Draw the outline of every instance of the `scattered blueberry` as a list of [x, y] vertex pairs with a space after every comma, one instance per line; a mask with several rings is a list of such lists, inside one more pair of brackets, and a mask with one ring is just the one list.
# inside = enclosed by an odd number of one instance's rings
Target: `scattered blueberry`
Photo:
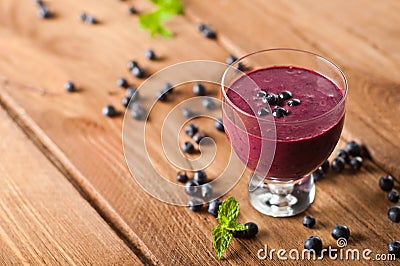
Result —
[[150, 60], [155, 60], [156, 58], [155, 52], [151, 49], [147, 49], [145, 52], [145, 57]]
[[84, 12], [79, 14], [79, 19], [83, 22], [85, 22], [87, 18], [87, 14]]
[[343, 171], [345, 167], [345, 160], [341, 157], [337, 157], [332, 161], [331, 166], [333, 170], [339, 173]]
[[230, 56], [226, 58], [226, 64], [229, 64], [230, 65], [237, 61], [238, 59], [236, 56], [232, 55], [230, 55]]
[[68, 92], [74, 92], [76, 89], [75, 84], [73, 82], [69, 81], [64, 84], [64, 89]]
[[207, 26], [203, 29], [202, 33], [205, 37], [210, 39], [214, 39], [216, 38], [216, 34], [212, 29]]
[[208, 208], [208, 213], [212, 214], [213, 216], [217, 218], [218, 216], [218, 212], [219, 208], [222, 203], [223, 202], [219, 199], [216, 199], [214, 200], [210, 202], [209, 201]]
[[130, 14], [137, 14], [137, 11], [135, 7], [131, 6], [130, 5], [129, 9], [128, 9]]
[[128, 62], [127, 67], [131, 72], [134, 68], [139, 67], [138, 63], [136, 61], [132, 60]]
[[297, 106], [302, 102], [298, 99], [290, 99], [287, 103], [288, 106]]
[[186, 171], [179, 171], [177, 174], [176, 179], [178, 182], [185, 183], [187, 182], [189, 178], [188, 177]]
[[379, 185], [382, 190], [387, 192], [393, 189], [394, 185], [394, 181], [392, 176], [390, 175], [386, 175], [388, 176], [382, 176], [379, 180]]
[[144, 108], [140, 105], [136, 104], [134, 104], [130, 106], [131, 111], [131, 115], [134, 119], [139, 120], [144, 120], [146, 117], [146, 112]]
[[198, 26], [197, 25], [199, 31], [202, 32], [206, 27], [206, 25], [202, 23], [199, 23]]
[[207, 174], [202, 170], [199, 170], [195, 172], [193, 176], [193, 181], [194, 181], [200, 185], [202, 185], [208, 182], [207, 178]]
[[127, 88], [129, 86], [128, 82], [125, 78], [121, 77], [119, 79], [118, 77], [116, 84], [117, 82], [117, 86], [124, 88]]
[[350, 161], [350, 165], [353, 170], [358, 170], [362, 167], [363, 161], [363, 160], [360, 156], [357, 156], [353, 157]]
[[91, 15], [87, 15], [85, 21], [87, 24], [97, 24], [98, 22], [96, 18], [95, 17]]
[[52, 16], [52, 14], [48, 8], [44, 5], [42, 5], [37, 12], [37, 16], [40, 18], [47, 19], [47, 18], [51, 18]]
[[400, 222], [400, 206], [392, 206], [388, 211], [388, 215], [389, 219], [393, 222], [398, 223]]
[[234, 238], [246, 238], [246, 230], [240, 231], [232, 230], [231, 232]]
[[116, 115], [117, 114], [115, 109], [114, 106], [110, 105], [106, 105], [108, 106], [104, 106], [102, 110], [102, 114], [105, 116], [112, 117]]
[[197, 115], [195, 114], [197, 113], [193, 112], [193, 111], [190, 107], [187, 107], [183, 109], [182, 112], [183, 116], [187, 118], [192, 118]]
[[348, 240], [350, 236], [350, 231], [348, 227], [344, 225], [335, 225], [337, 226], [333, 227], [331, 234], [334, 239], [338, 240], [340, 238], [346, 238], [344, 239]]
[[264, 116], [270, 114], [270, 112], [268, 108], [264, 107], [262, 107], [262, 108], [258, 110], [258, 116]]
[[188, 125], [187, 125], [184, 130], [186, 135], [190, 137], [192, 137], [198, 132], [198, 128], [197, 124], [192, 123]]
[[388, 197], [389, 201], [396, 203], [399, 201], [399, 192], [395, 189], [393, 189], [388, 193]]
[[310, 236], [312, 237], [307, 238], [305, 242], [304, 243], [304, 249], [311, 251], [312, 250], [317, 254], [319, 254], [322, 250], [322, 243], [321, 239], [317, 236]]
[[205, 109], [212, 110], [216, 108], [217, 107], [215, 102], [213, 98], [211, 97], [207, 97], [202, 100], [202, 105]]
[[201, 140], [205, 138], [206, 136], [206, 134], [202, 132], [198, 132], [198, 133], [194, 135], [192, 139], [198, 144], [200, 144]]
[[237, 69], [243, 71], [245, 68], [243, 63], [241, 62], [239, 62], [236, 67]]
[[155, 96], [155, 97], [158, 101], [165, 102], [168, 100], [168, 96], [167, 92], [163, 91], [158, 91]]
[[133, 68], [132, 69], [131, 71], [132, 75], [133, 75], [138, 78], [144, 78], [145, 76], [145, 70], [142, 68], [138, 66], [137, 66]]
[[346, 161], [344, 162], [348, 162], [350, 161], [350, 157], [347, 151], [343, 149], [339, 149], [336, 154], [336, 157], [340, 157], [344, 159]]
[[122, 102], [122, 105], [127, 108], [131, 99], [128, 97], [124, 97], [121, 102]]
[[263, 96], [262, 100], [265, 103], [267, 103], [271, 105], [276, 105], [278, 103], [278, 99], [279, 100], [277, 95], [272, 93], [267, 94], [264, 98]]
[[37, 0], [35, 1], [38, 6], [40, 7], [45, 5], [43, 1], [41, 0]]
[[258, 91], [257, 93], [257, 97], [264, 97], [268, 94], [264, 91]]
[[194, 198], [190, 199], [188, 203], [188, 207], [191, 211], [196, 212], [202, 211], [201, 210], [203, 206], [203, 204], [202, 200], [201, 200], [197, 198]]
[[326, 160], [321, 166], [322, 169], [325, 174], [329, 171], [330, 164], [328, 160]]
[[316, 222], [315, 218], [313, 216], [307, 215], [308, 216], [304, 216], [302, 222], [303, 225], [309, 228], [313, 228]]
[[246, 238], [253, 238], [258, 232], [258, 228], [257, 224], [253, 223], [254, 222], [249, 222], [245, 224], [246, 230], [245, 229], [246, 234]]
[[281, 118], [287, 115], [288, 115], [289, 111], [281, 107], [278, 106], [274, 108], [272, 113], [274, 117]]
[[206, 86], [205, 88], [204, 84], [200, 83], [197, 83], [193, 85], [192, 90], [194, 94], [198, 96], [202, 96], [206, 95]]
[[201, 186], [201, 197], [206, 200], [210, 199], [212, 197], [213, 191], [211, 185], [207, 184], [205, 184]]
[[139, 95], [139, 93], [135, 87], [131, 86], [127, 88], [125, 95], [126, 97], [131, 99], [132, 101], [136, 101], [138, 99]]
[[199, 192], [200, 192], [200, 188], [199, 184], [192, 180], [190, 180], [186, 182], [184, 186], [185, 192], [189, 195], [194, 196], [198, 196]]
[[361, 152], [361, 145], [356, 142], [357, 141], [350, 141], [346, 144], [345, 149], [349, 155], [354, 156], [359, 156]]
[[189, 154], [193, 154], [195, 152], [195, 148], [193, 144], [191, 142], [185, 141], [187, 142], [184, 142], [181, 146], [182, 151], [185, 153]]
[[324, 170], [323, 172], [322, 167], [320, 167], [316, 169], [311, 175], [313, 177], [314, 181], [319, 181], [321, 178], [322, 180], [322, 178], [324, 174]]
[[394, 254], [395, 256], [395, 258], [400, 258], [400, 241], [391, 241], [388, 245], [388, 254]]
[[214, 121], [214, 127], [219, 131], [224, 132], [224, 128], [223, 123], [221, 118], [220, 118]]
[[165, 82], [162, 86], [161, 91], [162, 91], [169, 94], [173, 92], [174, 87], [171, 83], [167, 82]]
[[292, 98], [292, 93], [289, 91], [285, 90], [281, 92], [280, 92], [278, 96], [280, 100], [287, 100]]

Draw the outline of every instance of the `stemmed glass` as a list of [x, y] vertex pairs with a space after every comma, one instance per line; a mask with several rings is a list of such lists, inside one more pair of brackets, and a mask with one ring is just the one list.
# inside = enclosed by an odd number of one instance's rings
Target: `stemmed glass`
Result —
[[[345, 104], [347, 92], [347, 82], [343, 73], [334, 63], [319, 55], [301, 50], [280, 48], [258, 51], [247, 55], [239, 59], [226, 70], [222, 79], [222, 109], [225, 131], [235, 152], [253, 173], [249, 182], [249, 196], [251, 204], [260, 212], [275, 217], [285, 217], [295, 215], [305, 210], [313, 202], [315, 195], [315, 186], [311, 173], [319, 167], [331, 154], [339, 139], [343, 126], [345, 114]], [[300, 115], [289, 121], [265, 114], [272, 114], [274, 106], [266, 106], [260, 101], [255, 108], [253, 104], [237, 106], [237, 102], [250, 102], [261, 95], [256, 95], [259, 90], [267, 91], [269, 88], [260, 88], [260, 84], [267, 84], [269, 80], [263, 79], [262, 75], [256, 80], [247, 73], [240, 71], [241, 66], [251, 67], [253, 72], [258, 69], [283, 67], [291, 71], [291, 67], [295, 76], [296, 70], [303, 69], [308, 70], [320, 76], [312, 80], [302, 79], [301, 75], [295, 79], [296, 83], [289, 89], [293, 94], [312, 98], [315, 90], [324, 90], [327, 82], [331, 82], [341, 93], [337, 97], [335, 105], [316, 116], [308, 114]], [[327, 102], [317, 98], [313, 108], [322, 108]], [[270, 86], [282, 86], [276, 79]], [[238, 101], [232, 101], [233, 95], [242, 99]], [[264, 108], [264, 114], [260, 112], [260, 108]]]

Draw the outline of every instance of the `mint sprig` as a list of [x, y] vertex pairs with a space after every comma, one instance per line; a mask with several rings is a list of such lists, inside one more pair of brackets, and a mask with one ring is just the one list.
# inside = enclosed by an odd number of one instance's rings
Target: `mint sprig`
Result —
[[236, 220], [239, 214], [239, 203], [232, 196], [227, 199], [223, 201], [218, 211], [218, 218], [217, 218], [219, 225], [215, 226], [212, 231], [213, 243], [214, 248], [216, 252], [218, 259], [221, 259], [223, 253], [228, 247], [232, 239], [232, 230], [238, 231], [242, 231], [246, 230], [246, 227], [238, 222]]
[[139, 26], [144, 29], [149, 29], [151, 36], [158, 34], [165, 37], [172, 37], [173, 33], [164, 26], [163, 25], [164, 22], [170, 19], [175, 15], [183, 13], [183, 5], [180, 0], [151, 0], [158, 8], [154, 11], [149, 13], [143, 14], [139, 16]]

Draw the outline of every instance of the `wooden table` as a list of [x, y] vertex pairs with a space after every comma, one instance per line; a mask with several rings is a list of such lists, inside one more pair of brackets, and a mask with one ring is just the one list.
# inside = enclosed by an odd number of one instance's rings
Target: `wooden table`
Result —
[[[336, 245], [329, 232], [335, 224], [347, 224], [352, 232], [348, 247], [361, 249], [370, 248], [376, 253], [386, 253], [389, 241], [400, 238], [400, 226], [387, 220], [387, 210], [392, 205], [377, 185], [380, 176], [390, 173], [395, 176], [399, 188], [400, 164], [400, 124], [397, 117], [400, 112], [400, 3], [396, 1], [272, 1], [184, 0], [185, 14], [166, 23], [177, 35], [172, 39], [150, 38], [147, 32], [137, 29], [138, 18], [127, 13], [128, 6], [132, 4], [142, 13], [154, 9], [148, 1], [49, 1], [49, 6], [56, 14], [55, 19], [43, 20], [36, 17], [37, 6], [31, 1], [1, 0], [0, 5], [0, 148], [0, 240], [1, 246], [0, 261], [5, 264], [81, 264], [106, 265], [114, 264], [207, 265], [243, 265], [272, 263], [257, 259], [257, 251], [266, 244], [271, 248], [302, 249], [303, 241], [310, 235], [320, 235], [325, 245]], [[372, 156], [358, 173], [330, 174], [317, 185], [316, 201], [305, 213], [316, 216], [318, 226], [311, 230], [301, 225], [302, 215], [284, 219], [268, 218], [250, 207], [247, 197], [247, 178], [242, 178], [236, 187], [225, 196], [234, 195], [241, 205], [240, 222], [254, 221], [260, 226], [260, 232], [254, 240], [234, 240], [220, 262], [215, 258], [210, 231], [217, 221], [205, 213], [193, 213], [185, 208], [164, 204], [145, 193], [130, 175], [124, 160], [121, 139], [122, 117], [111, 119], [102, 116], [101, 109], [105, 104], [113, 104], [123, 111], [120, 101], [124, 92], [115, 85], [116, 78], [122, 75], [128, 76], [125, 63], [135, 58], [151, 73], [178, 62], [196, 59], [223, 61], [230, 54], [241, 55], [253, 51], [272, 47], [289, 47], [310, 50], [332, 59], [344, 70], [349, 82], [349, 92], [346, 121], [339, 147], [343, 147], [346, 141], [354, 139], [366, 145]], [[206, 39], [196, 29], [197, 22], [205, 22], [218, 32], [217, 41]], [[96, 15], [102, 23], [92, 26], [83, 24], [76, 18], [82, 10]], [[82, 90], [70, 95], [63, 90], [63, 82], [74, 80]], [[143, 52], [151, 46], [163, 59], [153, 62], [144, 59]], [[229, 144], [211, 128], [204, 127], [206, 131], [224, 145]], [[163, 162], [159, 163], [173, 179], [176, 169]], [[327, 265], [344, 263], [326, 259], [318, 263]], [[142, 80], [129, 76], [129, 81], [138, 86]]]

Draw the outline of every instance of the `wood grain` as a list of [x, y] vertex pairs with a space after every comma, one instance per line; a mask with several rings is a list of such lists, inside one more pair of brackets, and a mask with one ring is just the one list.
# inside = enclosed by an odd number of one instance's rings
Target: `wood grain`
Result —
[[[0, 36], [7, 42], [0, 42], [0, 72], [9, 82], [0, 87], [0, 101], [19, 124], [45, 153], [103, 216], [135, 250], [141, 251], [150, 262], [168, 265], [223, 265], [280, 264], [279, 260], [260, 262], [257, 257], [257, 252], [265, 243], [275, 248], [301, 248], [304, 239], [313, 234], [319, 234], [326, 245], [335, 243], [328, 233], [335, 223], [346, 223], [354, 233], [351, 246], [384, 251], [388, 242], [393, 238], [397, 238], [398, 226], [387, 221], [386, 214], [389, 204], [376, 185], [377, 180], [384, 172], [371, 162], [357, 175], [350, 173], [328, 177], [318, 185], [316, 202], [307, 213], [315, 215], [319, 223], [314, 231], [301, 226], [301, 216], [285, 219], [275, 219], [259, 214], [249, 206], [247, 198], [247, 177], [243, 178], [227, 196], [233, 195], [241, 202], [242, 210], [239, 218], [241, 222], [253, 221], [260, 225], [261, 230], [255, 241], [235, 240], [222, 261], [217, 261], [214, 254], [210, 233], [217, 221], [205, 213], [192, 213], [184, 208], [165, 204], [147, 195], [134, 181], [126, 167], [122, 151], [121, 136], [122, 118], [110, 119], [101, 116], [101, 107], [112, 102], [118, 107], [125, 92], [115, 86], [116, 77], [127, 74], [125, 67], [128, 60], [137, 59], [150, 73], [177, 62], [193, 59], [210, 59], [223, 61], [230, 52], [216, 43], [203, 38], [197, 31], [194, 23], [189, 23], [185, 17], [177, 17], [168, 24], [178, 35], [173, 39], [149, 39], [146, 32], [136, 30], [137, 18], [126, 13], [127, 4], [115, 1], [51, 2], [51, 7], [58, 14], [55, 19], [47, 21], [38, 20], [35, 16], [35, 7], [26, 3], [5, 0], [0, 3]], [[96, 15], [102, 23], [95, 26], [81, 24], [76, 18], [77, 14], [85, 9]], [[206, 132], [216, 139], [219, 145], [229, 145], [208, 121], [198, 121]], [[164, 59], [151, 63], [143, 59], [143, 51], [152, 46]], [[221, 43], [235, 53], [242, 53], [242, 42], [223, 41], [226, 35], [220, 34]], [[68, 94], [61, 87], [66, 80], [74, 80], [81, 89], [78, 93]], [[242, 9], [238, 0], [234, 7], [223, 9], [229, 15], [237, 9], [255, 11], [254, 21], [265, 15], [256, 8]], [[177, 172], [166, 161], [160, 160], [157, 167], [173, 178]], [[214, 24], [207, 14], [196, 13], [220, 31], [219, 25], [229, 28], [228, 24]], [[141, 12], [150, 10], [147, 2], [138, 0], [135, 4]], [[219, 167], [207, 169], [211, 178], [216, 177]], [[187, 2], [187, 14], [194, 14], [193, 2]], [[285, 39], [287, 43], [300, 42], [302, 38], [290, 35], [294, 39]], [[172, 102], [159, 110], [165, 111], [174, 106]], [[374, 75], [386, 77], [383, 71], [374, 71]], [[275, 39], [284, 34], [284, 30], [275, 32]], [[324, 260], [319, 264], [331, 266], [332, 261]], [[150, 148], [156, 151], [158, 146], [155, 139]], [[271, 24], [279, 27], [279, 23], [271, 17]], [[130, 77], [130, 81], [137, 85], [141, 81]], [[214, 165], [222, 165], [222, 159], [218, 157]], [[15, 81], [32, 86], [18, 86]], [[348, 121], [358, 123], [356, 119], [350, 117]], [[250, 43], [252, 38], [242, 37]], [[219, 14], [220, 19], [230, 20]], [[191, 95], [185, 94], [178, 101]], [[212, 7], [208, 12], [216, 14]], [[342, 264], [338, 260], [332, 264]]]
[[289, 47], [313, 51], [333, 60], [342, 68], [348, 78], [349, 88], [347, 107], [348, 112], [343, 135], [347, 140], [355, 139], [367, 145], [374, 159], [394, 175], [400, 176], [400, 126], [393, 114], [400, 112], [399, 97], [400, 72], [399, 67], [400, 51], [399, 29], [394, 21], [399, 22], [398, 11], [400, 7], [398, 1], [341, 1], [318, 3], [309, 0], [289, 1], [213, 1], [211, 9], [209, 1], [184, 0], [187, 15], [195, 22], [204, 22], [216, 29], [221, 44], [238, 56], [262, 49], [281, 47]]
[[0, 162], [0, 239], [1, 245], [0, 260], [3, 265], [41, 265], [48, 264], [66, 265], [101, 264], [138, 264], [142, 263], [115, 233], [57, 170], [20, 130], [6, 114], [4, 110], [0, 108], [0, 130], [1, 134], [0, 149], [2, 154]]

